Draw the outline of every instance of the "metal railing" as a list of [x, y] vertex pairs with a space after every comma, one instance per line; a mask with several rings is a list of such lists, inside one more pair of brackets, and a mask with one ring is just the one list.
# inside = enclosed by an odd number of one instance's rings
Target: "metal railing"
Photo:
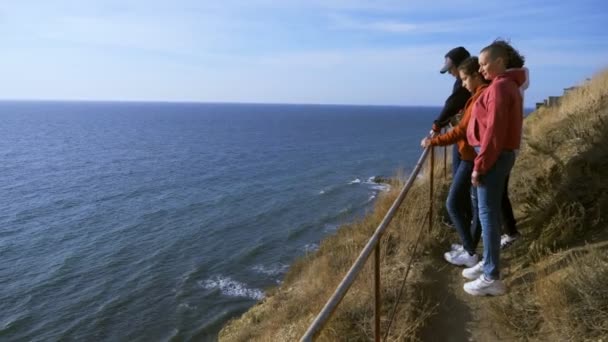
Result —
[[[425, 161], [430, 153], [430, 206], [428, 215], [429, 231], [433, 224], [433, 213], [434, 161], [435, 157], [434, 148], [429, 146], [422, 153], [416, 165], [402, 189], [377, 228], [362, 250], [357, 258], [332, 295], [300, 340], [302, 342], [313, 341], [321, 331], [329, 320], [356, 279], [372, 252], [374, 252], [374, 331], [375, 342], [381, 340], [380, 318], [381, 314], [380, 275], [380, 240], [383, 234], [389, 225], [395, 214], [402, 203], [417, 177]], [[447, 177], [447, 149], [444, 149], [444, 176]]]

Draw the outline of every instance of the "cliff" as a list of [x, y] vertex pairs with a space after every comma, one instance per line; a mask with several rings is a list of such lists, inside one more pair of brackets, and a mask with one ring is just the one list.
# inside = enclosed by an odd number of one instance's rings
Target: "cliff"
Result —
[[[525, 119], [523, 144], [511, 176], [510, 192], [522, 238], [502, 253], [504, 279], [509, 291], [505, 296], [493, 298], [470, 297], [462, 291], [461, 269], [447, 265], [441, 256], [457, 238], [456, 233], [441, 224], [436, 210], [433, 230], [429, 232], [421, 225], [428, 210], [429, 177], [418, 180], [382, 240], [383, 332], [388, 324], [389, 311], [398, 303], [396, 321], [390, 331], [388, 340], [512, 340], [517, 339], [547, 341], [562, 340], [596, 340], [608, 337], [608, 180], [608, 71], [604, 71], [582, 85], [567, 92], [556, 106], [541, 106]], [[378, 199], [374, 212], [361, 220], [345, 226], [322, 243], [318, 251], [307, 255], [293, 264], [280, 287], [268, 290], [266, 298], [240, 317], [229, 322], [219, 334], [220, 341], [291, 341], [299, 339], [330, 296], [397, 195], [398, 186]], [[317, 340], [369, 340], [373, 335], [373, 269], [368, 265]], [[415, 238], [420, 229], [425, 229], [419, 250], [424, 251], [415, 255], [413, 272], [407, 280], [405, 296], [397, 303], [397, 295]], [[442, 178], [436, 181], [435, 208], [442, 208], [449, 181]]]

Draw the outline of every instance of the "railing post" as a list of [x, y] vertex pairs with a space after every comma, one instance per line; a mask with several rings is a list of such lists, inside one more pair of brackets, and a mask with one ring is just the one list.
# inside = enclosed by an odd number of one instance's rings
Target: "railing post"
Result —
[[411, 188], [424, 164], [432, 148], [426, 147], [405, 184], [382, 220], [342, 280], [308, 328], [300, 340], [300, 342], [308, 342], [313, 341], [327, 323], [330, 318], [342, 300], [365, 265], [372, 252], [375, 252], [375, 296], [377, 299], [375, 306], [375, 321], [376, 339], [380, 341], [380, 313], [381, 309], [380, 300], [380, 240], [384, 232], [388, 227], [391, 221]]
[[375, 301], [374, 318], [374, 326], [375, 342], [380, 342], [381, 340], [380, 322], [381, 310], [381, 302], [380, 279], [380, 239], [375, 247], [375, 251], [374, 282]]
[[431, 146], [430, 165], [430, 184], [429, 201], [430, 199], [429, 206], [430, 204], [429, 211], [429, 233], [432, 229], [433, 225], [433, 208], [434, 200], [433, 196], [434, 182], [434, 170], [435, 152], [434, 154], [435, 148]]

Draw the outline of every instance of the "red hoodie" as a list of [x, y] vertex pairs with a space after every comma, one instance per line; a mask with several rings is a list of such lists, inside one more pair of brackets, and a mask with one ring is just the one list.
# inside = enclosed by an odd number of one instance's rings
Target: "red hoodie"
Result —
[[521, 69], [512, 69], [496, 77], [474, 105], [471, 118], [467, 130], [467, 139], [470, 145], [474, 147], [480, 146], [480, 150], [474, 162], [474, 170], [481, 174], [486, 174], [494, 165], [502, 151], [519, 149], [521, 139], [523, 119], [523, 109], [522, 98], [519, 88], [526, 80], [525, 71]]

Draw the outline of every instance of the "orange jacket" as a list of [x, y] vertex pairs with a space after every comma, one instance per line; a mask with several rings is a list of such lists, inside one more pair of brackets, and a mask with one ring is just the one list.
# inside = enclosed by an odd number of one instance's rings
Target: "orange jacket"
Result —
[[467, 143], [467, 128], [475, 101], [480, 97], [487, 85], [482, 85], [478, 87], [473, 95], [466, 103], [463, 116], [459, 124], [447, 133], [437, 136], [431, 139], [431, 145], [436, 146], [445, 146], [457, 143], [460, 156], [462, 160], [471, 161], [475, 161], [476, 154], [473, 148]]

